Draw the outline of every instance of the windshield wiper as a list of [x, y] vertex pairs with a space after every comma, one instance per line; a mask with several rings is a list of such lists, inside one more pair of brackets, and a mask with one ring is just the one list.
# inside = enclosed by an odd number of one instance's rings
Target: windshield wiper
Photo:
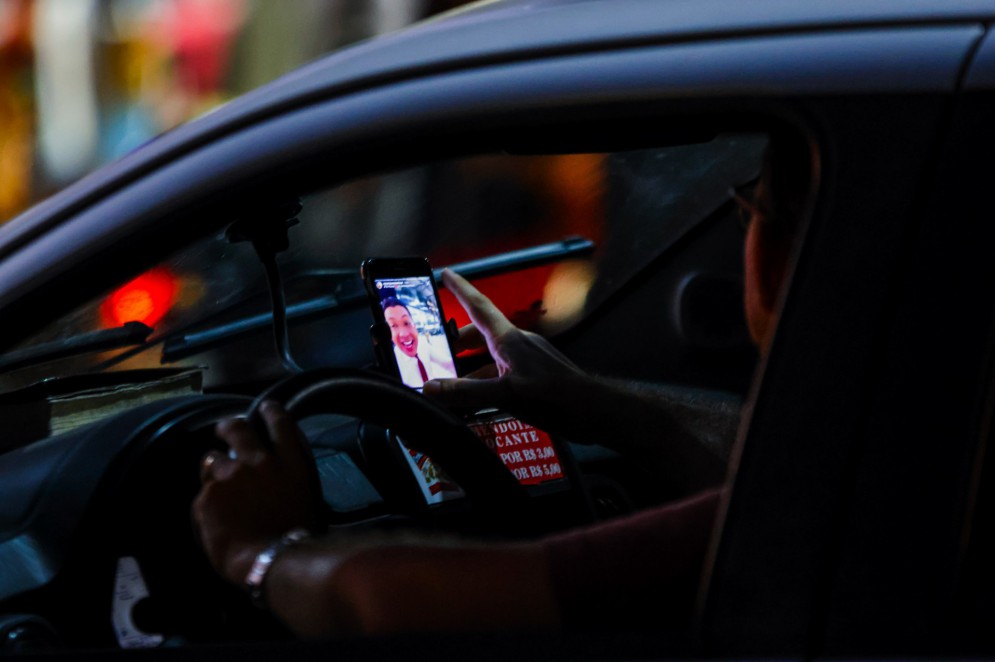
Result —
[[[515, 270], [519, 270], [590, 254], [596, 247], [591, 240], [580, 237], [570, 237], [563, 240], [451, 265], [447, 267], [469, 279], [481, 278]], [[186, 331], [163, 338], [162, 363], [168, 363], [185, 358], [221, 345], [236, 337], [263, 329], [273, 324], [272, 313], [262, 313], [198, 331]], [[356, 284], [354, 288], [343, 287], [337, 294], [323, 296], [286, 307], [286, 318], [298, 322], [318, 318], [340, 310], [366, 305], [366, 295], [359, 280], [357, 271]], [[435, 275], [438, 280], [442, 269], [435, 269]]]
[[0, 374], [22, 368], [87, 353], [117, 349], [145, 344], [146, 340], [154, 329], [140, 322], [132, 321], [121, 326], [78, 335], [63, 340], [53, 341], [6, 353], [0, 359]]

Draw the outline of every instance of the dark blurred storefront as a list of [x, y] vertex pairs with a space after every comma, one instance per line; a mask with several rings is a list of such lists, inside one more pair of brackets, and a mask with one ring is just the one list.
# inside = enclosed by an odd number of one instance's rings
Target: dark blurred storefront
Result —
[[112, 161], [159, 134], [331, 50], [374, 35], [395, 30], [421, 18], [465, 4], [465, 0], [0, 0], [0, 223], [103, 164]]

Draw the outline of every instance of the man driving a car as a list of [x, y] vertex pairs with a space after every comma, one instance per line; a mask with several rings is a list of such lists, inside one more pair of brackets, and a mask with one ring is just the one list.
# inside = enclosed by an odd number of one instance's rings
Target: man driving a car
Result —
[[[293, 631], [303, 636], [579, 626], [597, 614], [632, 626], [641, 616], [685, 624], [690, 617], [723, 489], [726, 447], [690, 430], [702, 417], [644, 386], [605, 379], [583, 372], [542, 337], [515, 327], [483, 294], [454, 272], [444, 271], [443, 282], [465, 308], [473, 324], [461, 330], [458, 349], [487, 348], [495, 364], [467, 378], [427, 381], [423, 393], [447, 405], [494, 406], [575, 442], [603, 441], [609, 431], [625, 443], [624, 449], [657, 455], [688, 497], [676, 502], [604, 523], [536, 540], [481, 544], [320, 536], [315, 495], [307, 490], [310, 461], [302, 433], [278, 404], [266, 403], [261, 410], [273, 449], [242, 419], [221, 422], [216, 431], [234, 453], [209, 452], [202, 470], [203, 486], [193, 510], [206, 554], [217, 571], [232, 583], [244, 586]], [[808, 144], [795, 134], [779, 134], [771, 139], [755, 199], [745, 202], [750, 216], [744, 248], [744, 306], [750, 334], [762, 355], [770, 347], [777, 321], [780, 292], [788, 274], [792, 247], [807, 209], [814, 169]], [[625, 421], [626, 433], [619, 435], [618, 421]]]

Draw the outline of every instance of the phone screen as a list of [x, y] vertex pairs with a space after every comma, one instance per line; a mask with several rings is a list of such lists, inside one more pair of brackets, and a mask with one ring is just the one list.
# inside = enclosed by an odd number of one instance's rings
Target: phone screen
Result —
[[449, 345], [434, 286], [430, 276], [395, 277], [373, 278], [373, 285], [379, 298], [385, 324], [390, 332], [393, 353], [401, 380], [405, 385], [420, 390], [427, 380], [441, 378], [453, 378], [457, 376], [454, 358]]

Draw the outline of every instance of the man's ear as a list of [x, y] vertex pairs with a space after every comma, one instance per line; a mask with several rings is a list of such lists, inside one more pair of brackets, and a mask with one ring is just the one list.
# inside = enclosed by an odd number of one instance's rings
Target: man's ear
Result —
[[752, 222], [747, 233], [744, 256], [745, 280], [745, 290], [744, 294], [747, 320], [751, 335], [762, 352], [766, 351], [777, 322], [777, 307], [779, 294], [786, 276], [791, 247], [791, 239], [760, 222]]
[[761, 273], [760, 280], [765, 307], [773, 314], [776, 314], [776, 308], [779, 296], [788, 272], [788, 265], [791, 249], [791, 238], [761, 223], [757, 227], [758, 237], [758, 246], [762, 254], [760, 262]]

